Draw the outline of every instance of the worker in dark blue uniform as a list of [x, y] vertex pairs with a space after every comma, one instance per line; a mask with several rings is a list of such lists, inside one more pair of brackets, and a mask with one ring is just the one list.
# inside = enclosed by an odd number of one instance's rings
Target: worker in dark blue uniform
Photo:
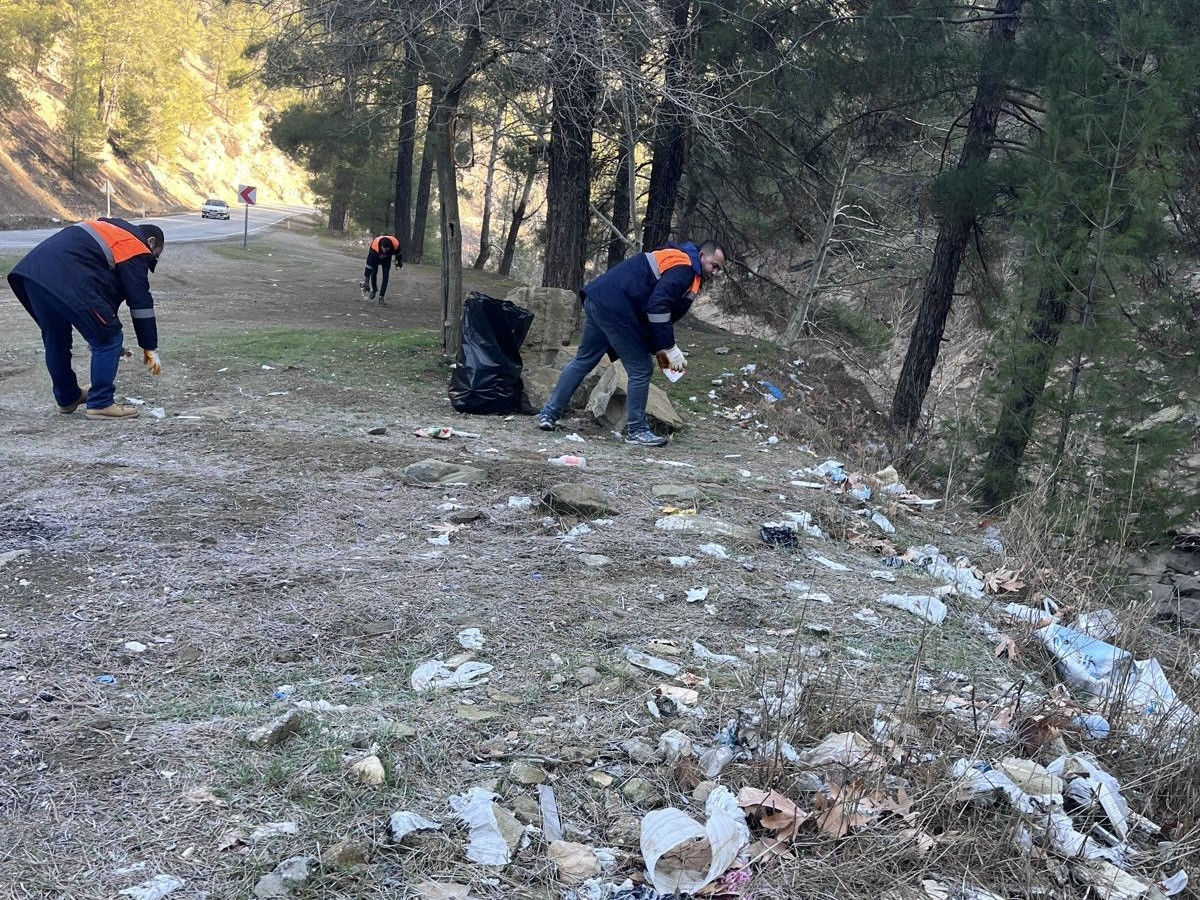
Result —
[[[154, 376], [161, 373], [154, 305], [148, 278], [163, 250], [164, 236], [158, 225], [135, 225], [118, 218], [99, 218], [70, 225], [39, 244], [14, 267], [7, 279], [14, 293], [40, 327], [45, 351], [45, 359], [59, 411], [68, 415], [86, 402], [86, 416], [97, 420], [137, 417], [138, 408], [115, 404], [115, 378], [123, 347], [123, 333], [117, 312], [122, 302], [127, 303], [145, 365]], [[81, 387], [72, 366], [72, 328], [81, 334], [91, 349], [91, 385]]]
[[[386, 305], [385, 299], [389, 278], [389, 262], [393, 262], [396, 269], [402, 268], [403, 263], [399, 240], [393, 235], [379, 235], [371, 242], [365, 265], [363, 280], [360, 287], [366, 299], [374, 299], [378, 290], [379, 305]], [[382, 278], [381, 283], [377, 281], [377, 271], [382, 267]]]
[[668, 441], [649, 429], [645, 411], [653, 368], [652, 355], [659, 355], [672, 371], [684, 372], [687, 360], [675, 341], [673, 324], [687, 313], [704, 280], [724, 270], [725, 250], [714, 241], [706, 241], [697, 248], [692, 242], [636, 255], [615, 266], [586, 285], [581, 292], [585, 319], [577, 355], [565, 366], [552, 393], [536, 419], [539, 429], [553, 431], [583, 379], [606, 356], [621, 360], [628, 376], [626, 443], [660, 447]]

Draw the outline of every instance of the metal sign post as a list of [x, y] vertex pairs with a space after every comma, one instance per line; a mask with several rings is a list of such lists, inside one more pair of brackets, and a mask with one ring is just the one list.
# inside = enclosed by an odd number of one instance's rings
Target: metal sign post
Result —
[[238, 185], [237, 191], [238, 201], [245, 206], [243, 244], [243, 250], [248, 249], [248, 224], [249, 206], [256, 204], [256, 186]]

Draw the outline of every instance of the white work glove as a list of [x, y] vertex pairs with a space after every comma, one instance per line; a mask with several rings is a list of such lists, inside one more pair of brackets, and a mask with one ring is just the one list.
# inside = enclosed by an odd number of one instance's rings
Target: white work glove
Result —
[[686, 371], [686, 357], [682, 350], [676, 345], [665, 351], [670, 370], [676, 372], [682, 372]]
[[143, 350], [143, 360], [146, 367], [150, 374], [157, 376], [161, 374], [162, 368], [161, 362], [157, 353], [155, 350]]

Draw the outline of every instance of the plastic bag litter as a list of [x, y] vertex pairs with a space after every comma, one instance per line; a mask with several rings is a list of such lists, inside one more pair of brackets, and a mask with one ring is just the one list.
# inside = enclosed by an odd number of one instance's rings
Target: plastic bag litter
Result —
[[174, 876], [163, 874], [158, 874], [146, 882], [118, 891], [119, 895], [129, 897], [133, 900], [160, 900], [184, 886], [185, 882]]
[[409, 834], [420, 831], [441, 830], [442, 825], [426, 818], [417, 813], [409, 811], [398, 811], [393, 813], [389, 820], [388, 829], [392, 842], [399, 843]]
[[473, 787], [464, 795], [451, 795], [448, 803], [458, 819], [469, 827], [470, 841], [466, 850], [467, 859], [483, 865], [504, 865], [511, 861], [512, 850], [520, 843], [524, 830], [512, 813], [495, 803], [496, 794], [478, 787]]
[[882, 514], [878, 512], [873, 512], [870, 517], [871, 522], [885, 534], [895, 534], [896, 530], [893, 524]]
[[683, 669], [680, 665], [632, 648], [626, 647], [622, 652], [623, 657], [632, 665], [670, 677], [675, 677]]
[[973, 599], [982, 599], [984, 595], [984, 584], [975, 574], [968, 559], [963, 556], [953, 563], [934, 545], [924, 545], [920, 547], [910, 548], [906, 554], [915, 564], [923, 566], [929, 574], [941, 578], [953, 586], [960, 592]]
[[947, 616], [948, 610], [944, 602], [935, 597], [927, 595], [916, 595], [884, 594], [878, 599], [878, 603], [896, 608], [901, 609], [926, 620], [935, 625], [941, 625]]
[[731, 655], [715, 653], [698, 641], [692, 641], [692, 652], [698, 658], [707, 662], [718, 664], [743, 665], [742, 661], [739, 657]]
[[473, 627], [464, 629], [458, 633], [456, 637], [459, 644], [466, 650], [482, 650], [485, 644], [486, 639], [481, 630], [476, 627]]
[[809, 559], [834, 572], [846, 572], [850, 571], [849, 567], [829, 559], [819, 554], [809, 554]]
[[495, 668], [490, 664], [468, 660], [460, 663], [452, 669], [444, 661], [432, 659], [421, 663], [414, 670], [410, 678], [410, 684], [415, 691], [421, 692], [429, 690], [459, 690], [486, 684], [488, 680], [485, 676]]
[[473, 291], [464, 301], [462, 316], [462, 341], [450, 380], [449, 395], [453, 408], [462, 413], [507, 415], [516, 412], [531, 411], [522, 380], [523, 364], [519, 350], [533, 322], [533, 313], [506, 300], [501, 300]]
[[648, 880], [660, 894], [682, 893], [693, 894], [714, 881], [730, 867], [750, 840], [750, 833], [744, 815], [735, 798], [726, 787], [719, 786], [711, 792], [705, 804], [706, 822], [703, 826], [681, 810], [672, 807], [649, 812], [642, 820], [640, 844]]
[[[1108, 643], [1057, 623], [1052, 623], [1037, 631], [1036, 635], [1054, 658], [1060, 675], [1069, 686], [1109, 702], [1122, 702], [1127, 709], [1156, 720], [1156, 724], [1170, 728], [1193, 727], [1196, 722], [1195, 713], [1177, 697], [1156, 658], [1136, 662], [1131, 654]], [[1139, 730], [1144, 737], [1150, 733], [1144, 728]]]

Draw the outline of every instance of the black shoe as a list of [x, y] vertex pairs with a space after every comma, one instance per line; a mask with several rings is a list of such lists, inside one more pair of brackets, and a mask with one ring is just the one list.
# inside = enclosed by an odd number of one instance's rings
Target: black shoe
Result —
[[370, 290], [368, 297], [368, 299], [375, 299], [377, 291], [375, 290]]
[[668, 439], [660, 436], [650, 430], [628, 433], [625, 440], [627, 444], [638, 445], [650, 447], [660, 447], [668, 444]]
[[378, 305], [383, 306], [388, 305], [385, 299], [381, 296], [378, 301]]
[[542, 413], [537, 416], [537, 427], [541, 430], [549, 432], [555, 431], [557, 427], [557, 420], [548, 414]]

